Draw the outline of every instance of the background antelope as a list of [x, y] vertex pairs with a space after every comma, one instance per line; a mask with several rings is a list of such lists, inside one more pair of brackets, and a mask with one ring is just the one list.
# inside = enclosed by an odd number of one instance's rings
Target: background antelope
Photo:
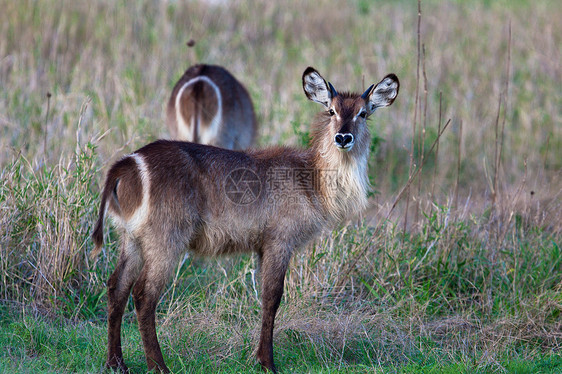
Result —
[[216, 146], [231, 149], [244, 149], [250, 147], [255, 140], [257, 126], [252, 102], [245, 88], [223, 67], [212, 65], [199, 64], [189, 68], [175, 85], [168, 103], [167, 114], [167, 122], [171, 137], [175, 139]]
[[[306, 150], [278, 147], [242, 152], [227, 150], [199, 144], [161, 140], [147, 145], [115, 163], [109, 171], [102, 195], [99, 217], [93, 235], [96, 248], [92, 255], [99, 253], [102, 244], [104, 212], [108, 209], [121, 231], [122, 246], [117, 266], [108, 283], [108, 347], [107, 366], [127, 370], [122, 357], [120, 330], [122, 317], [131, 287], [149, 370], [167, 371], [156, 335], [155, 311], [159, 297], [179, 259], [186, 250], [209, 256], [246, 252], [257, 252], [261, 271], [262, 325], [257, 357], [263, 368], [275, 372], [272, 341], [274, 320], [283, 292], [284, 278], [289, 261], [295, 249], [303, 246], [323, 230], [366, 207], [368, 185], [367, 172], [370, 138], [366, 120], [376, 109], [392, 104], [399, 91], [399, 80], [393, 73], [361, 94], [337, 92], [315, 69], [308, 67], [301, 78], [306, 97], [326, 107], [313, 124], [313, 135], [310, 148]], [[279, 188], [279, 184], [288, 174], [293, 184]]]

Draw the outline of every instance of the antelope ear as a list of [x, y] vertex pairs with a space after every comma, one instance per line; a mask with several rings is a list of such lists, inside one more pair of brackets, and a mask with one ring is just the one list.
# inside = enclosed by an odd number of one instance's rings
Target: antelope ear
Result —
[[331, 84], [328, 84], [318, 71], [311, 67], [308, 67], [304, 72], [302, 78], [303, 89], [308, 99], [321, 104], [327, 108], [329, 108], [333, 98], [338, 94]]
[[377, 84], [371, 87], [362, 95], [366, 100], [368, 97], [368, 110], [370, 116], [377, 108], [385, 107], [391, 105], [397, 96], [399, 91], [399, 86], [400, 86], [398, 78], [395, 74], [390, 74], [385, 77]]

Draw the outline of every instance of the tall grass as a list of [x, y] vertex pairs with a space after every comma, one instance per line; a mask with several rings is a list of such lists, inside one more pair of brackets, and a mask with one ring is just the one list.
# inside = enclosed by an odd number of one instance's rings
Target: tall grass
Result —
[[[296, 2], [162, 2], [0, 1], [0, 133], [0, 292], [3, 304], [78, 321], [104, 319], [105, 282], [115, 263], [116, 239], [110, 228], [100, 262], [91, 265], [87, 258], [103, 175], [110, 161], [158, 137], [165, 136], [164, 107], [173, 84], [192, 62], [223, 64], [247, 85], [255, 104], [261, 127], [260, 144], [306, 144], [308, 126], [317, 108], [307, 102], [299, 83], [303, 69], [313, 64], [339, 89], [361, 89], [393, 70], [401, 79], [401, 93], [391, 109], [378, 113], [374, 122], [370, 176], [374, 189], [367, 213], [327, 234], [293, 258], [276, 331], [280, 347], [310, 342], [317, 350], [321, 363], [353, 362], [354, 351], [367, 353], [372, 367], [396, 363], [429, 351], [442, 351], [441, 359], [461, 362], [480, 369], [505, 367], [505, 354], [525, 358], [540, 350], [560, 352], [562, 324], [561, 187], [562, 97], [561, 90], [562, 5], [555, 2], [422, 1], [419, 35], [417, 5], [404, 1]], [[158, 309], [164, 338], [172, 348], [182, 339], [179, 331], [202, 339], [180, 353], [196, 357], [200, 350], [212, 351], [224, 359], [247, 348], [256, 338], [260, 310], [259, 278], [253, 256], [232, 259], [184, 258]], [[402, 227], [407, 201], [399, 196], [405, 185], [411, 186], [408, 226]], [[221, 338], [205, 342], [209, 330]], [[191, 38], [197, 42], [191, 49], [184, 45]]]
[[0, 268], [2, 275], [2, 299], [32, 304], [52, 311], [63, 310], [67, 313], [80, 313], [82, 304], [93, 297], [92, 292], [96, 287], [85, 259], [85, 254], [91, 246], [89, 237], [99, 190], [93, 179], [99, 171], [95, 164], [95, 145], [87, 143], [68, 156], [62, 156], [56, 165], [43, 165], [35, 169], [25, 157], [18, 155], [2, 170], [0, 186], [0, 202], [2, 209], [2, 234], [0, 238], [2, 257]]

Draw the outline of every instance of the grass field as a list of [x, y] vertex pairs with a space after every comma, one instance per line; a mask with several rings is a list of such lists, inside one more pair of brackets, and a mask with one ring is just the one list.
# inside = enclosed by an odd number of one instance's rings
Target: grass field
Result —
[[[562, 1], [422, 1], [420, 18], [416, 1], [404, 1], [240, 1], [0, 1], [0, 266], [0, 372], [103, 372], [106, 338], [106, 282], [116, 262], [117, 234], [108, 228], [103, 252], [95, 265], [88, 258], [104, 173], [111, 162], [150, 141], [166, 136], [165, 106], [174, 84], [188, 66], [199, 61], [223, 65], [244, 83], [251, 94], [260, 124], [259, 145], [280, 144], [304, 146], [308, 139], [308, 125], [319, 108], [302, 93], [301, 74], [308, 65], [314, 66], [339, 89], [360, 91], [392, 71], [401, 79], [400, 94], [391, 108], [379, 111], [370, 125], [373, 136], [370, 175], [373, 188], [369, 209], [360, 217], [328, 233], [293, 257], [276, 323], [275, 354], [281, 373], [505, 373], [562, 373], [562, 52]], [[261, 372], [252, 355], [259, 333], [260, 308], [256, 261], [252, 256], [215, 259], [185, 258], [165, 293], [158, 308], [158, 331], [169, 368], [176, 372]], [[133, 308], [129, 302], [124, 325], [124, 356], [133, 373], [147, 371]], [[185, 45], [191, 38], [197, 42], [191, 49]]]

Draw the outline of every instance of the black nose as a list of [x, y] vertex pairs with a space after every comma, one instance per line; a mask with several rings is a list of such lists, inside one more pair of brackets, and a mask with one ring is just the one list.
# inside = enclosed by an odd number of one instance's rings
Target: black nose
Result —
[[335, 135], [335, 142], [338, 146], [343, 147], [351, 143], [353, 143], [354, 139], [353, 135], [349, 133], [343, 134], [339, 133]]

